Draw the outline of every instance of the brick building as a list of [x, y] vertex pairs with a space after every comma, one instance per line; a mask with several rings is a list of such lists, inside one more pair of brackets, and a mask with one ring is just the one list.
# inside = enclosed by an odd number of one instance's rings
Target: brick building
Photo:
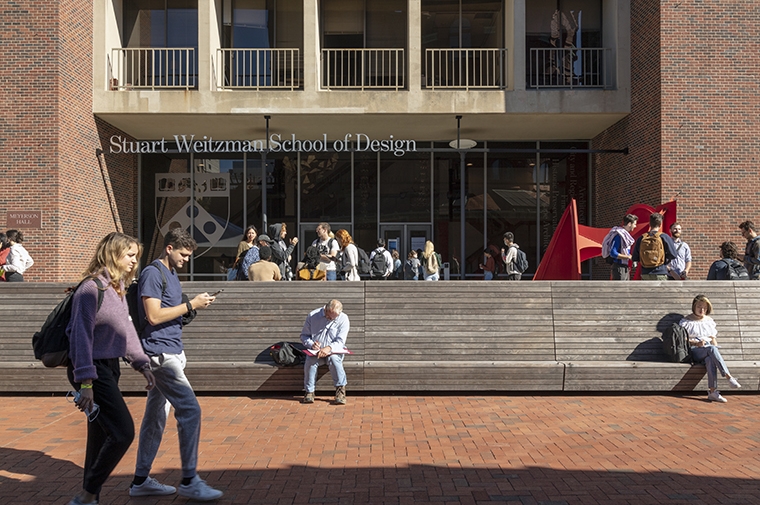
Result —
[[[760, 57], [751, 38], [760, 16], [758, 3], [738, 0], [705, 4], [691, 1], [539, 0], [494, 0], [446, 2], [430, 0], [112, 0], [93, 2], [17, 0], [3, 7], [0, 52], [0, 151], [6, 161], [4, 194], [0, 201], [0, 226], [7, 228], [13, 211], [40, 211], [41, 227], [24, 229], [25, 245], [37, 262], [25, 277], [31, 281], [69, 281], [82, 271], [98, 239], [116, 227], [139, 237], [152, 257], [165, 229], [178, 223], [192, 231], [201, 245], [187, 272], [190, 279], [220, 278], [245, 228], [283, 222], [307, 244], [319, 220], [350, 231], [359, 245], [370, 249], [379, 235], [393, 242], [402, 254], [431, 238], [455, 274], [475, 279], [483, 248], [500, 244], [501, 233], [512, 230], [535, 268], [570, 197], [576, 199], [585, 224], [604, 228], [618, 223], [626, 209], [637, 202], [655, 206], [678, 195], [679, 217], [695, 256], [694, 277], [703, 278], [722, 240], [742, 241], [736, 224], [756, 216]], [[585, 266], [587, 277], [605, 278], [609, 269], [599, 263]]]

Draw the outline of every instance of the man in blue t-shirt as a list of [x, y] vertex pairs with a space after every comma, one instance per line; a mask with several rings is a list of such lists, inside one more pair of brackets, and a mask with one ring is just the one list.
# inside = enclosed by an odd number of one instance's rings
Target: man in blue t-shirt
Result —
[[129, 491], [130, 496], [151, 496], [170, 495], [177, 491], [175, 487], [162, 484], [149, 475], [161, 442], [168, 414], [168, 404], [174, 407], [177, 424], [182, 471], [182, 481], [178, 491], [181, 496], [201, 501], [215, 500], [223, 495], [222, 491], [211, 488], [198, 476], [196, 471], [201, 422], [201, 409], [194, 392], [184, 373], [186, 362], [182, 339], [182, 316], [187, 312], [208, 307], [216, 298], [206, 293], [199, 294], [191, 300], [183, 301], [182, 290], [176, 269], [183, 267], [198, 245], [186, 230], [176, 228], [169, 231], [164, 239], [164, 249], [159, 258], [145, 268], [139, 278], [138, 295], [142, 303], [138, 305], [139, 317], [148, 321], [140, 337], [145, 353], [149, 356], [151, 369], [156, 379], [156, 386], [148, 394], [145, 411], [140, 432], [135, 475]]

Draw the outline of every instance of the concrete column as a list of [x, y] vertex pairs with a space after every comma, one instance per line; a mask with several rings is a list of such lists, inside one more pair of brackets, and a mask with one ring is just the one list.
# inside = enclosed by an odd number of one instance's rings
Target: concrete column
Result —
[[216, 21], [214, 0], [198, 0], [198, 44], [197, 53], [198, 69], [198, 91], [208, 91], [214, 88], [212, 83], [211, 48], [210, 42], [212, 27], [211, 23]]
[[526, 66], [528, 62], [526, 60], [526, 31], [525, 27], [526, 13], [526, 0], [508, 0], [505, 3], [505, 13], [506, 37], [508, 52], [508, 76], [509, 88], [513, 90], [526, 90]]
[[422, 83], [421, 77], [423, 73], [422, 48], [421, 21], [421, 2], [418, 0], [409, 0], [408, 5], [408, 38], [407, 42], [406, 57], [408, 62], [407, 89], [410, 91], [421, 91]]
[[320, 61], [319, 26], [318, 2], [311, 0], [303, 0], [304, 30], [304, 43], [303, 54], [304, 76], [304, 91], [308, 93], [315, 92], [319, 89]]

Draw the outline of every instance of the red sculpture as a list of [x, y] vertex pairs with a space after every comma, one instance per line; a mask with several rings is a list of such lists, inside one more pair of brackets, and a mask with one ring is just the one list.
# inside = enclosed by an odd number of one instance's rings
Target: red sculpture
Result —
[[[576, 200], [572, 199], [562, 216], [534, 276], [532, 280], [581, 280], [581, 262], [601, 255], [602, 242], [610, 228], [596, 228], [578, 224]], [[629, 208], [626, 214], [634, 214], [639, 218], [638, 223], [632, 234], [634, 240], [649, 230], [649, 216], [655, 212], [663, 213], [663, 221], [662, 232], [669, 232], [671, 225], [676, 222], [677, 210], [677, 202], [673, 200], [654, 208], [645, 204], [636, 204]], [[641, 278], [637, 271], [634, 278]]]

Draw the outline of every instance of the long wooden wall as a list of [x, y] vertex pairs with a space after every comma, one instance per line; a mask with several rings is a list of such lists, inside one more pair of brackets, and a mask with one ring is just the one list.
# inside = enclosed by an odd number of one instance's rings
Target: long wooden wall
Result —
[[[760, 390], [760, 282], [614, 282], [610, 281], [556, 282], [457, 281], [442, 282], [294, 282], [290, 283], [190, 282], [182, 284], [188, 295], [225, 288], [217, 301], [184, 330], [184, 338], [188, 360], [187, 375], [197, 391], [300, 391], [304, 374], [300, 367], [276, 368], [266, 350], [278, 341], [297, 341], [306, 315], [332, 298], [340, 299], [352, 323], [347, 345], [354, 353], [345, 359], [350, 391], [383, 391], [684, 391], [706, 388], [705, 367], [666, 363], [658, 336], [665, 327], [689, 312], [694, 295], [704, 293], [713, 301], [721, 348], [731, 370], [749, 390]], [[0, 284], [0, 392], [52, 392], [70, 390], [63, 369], [46, 369], [32, 357], [31, 337], [63, 294], [64, 284], [48, 283]], [[124, 391], [141, 391], [143, 377], [125, 368], [121, 383]], [[321, 373], [317, 388], [333, 389], [326, 367]]]

